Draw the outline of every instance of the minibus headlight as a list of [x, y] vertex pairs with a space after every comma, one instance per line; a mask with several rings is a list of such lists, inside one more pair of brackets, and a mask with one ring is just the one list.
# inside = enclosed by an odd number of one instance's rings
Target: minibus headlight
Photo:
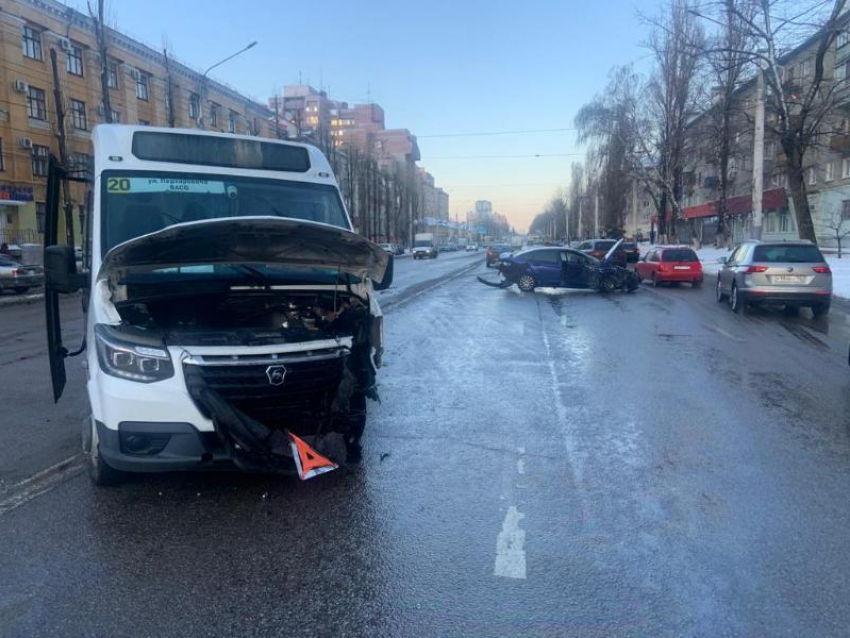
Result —
[[153, 347], [149, 345], [137, 344], [121, 339], [117, 339], [111, 334], [106, 326], [99, 325], [95, 327], [97, 353], [101, 369], [108, 375], [143, 383], [150, 383], [169, 378], [175, 373], [168, 351], [163, 347]]

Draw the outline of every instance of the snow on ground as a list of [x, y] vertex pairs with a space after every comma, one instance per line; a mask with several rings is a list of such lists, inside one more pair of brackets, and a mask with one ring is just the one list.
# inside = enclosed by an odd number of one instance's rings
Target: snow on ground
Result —
[[[840, 260], [836, 254], [827, 254], [826, 258], [833, 272], [833, 291], [834, 295], [850, 299], [850, 252], [847, 252]], [[729, 256], [732, 251], [711, 246], [706, 246], [696, 251], [699, 257], [706, 275], [713, 275], [717, 273], [721, 266], [718, 262], [719, 258]], [[653, 246], [646, 244], [640, 244], [641, 255], [645, 255]]]

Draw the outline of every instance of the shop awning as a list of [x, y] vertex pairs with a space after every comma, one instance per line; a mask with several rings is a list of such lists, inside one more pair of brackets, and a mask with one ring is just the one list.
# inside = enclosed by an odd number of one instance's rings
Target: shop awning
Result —
[[[763, 192], [762, 203], [763, 212], [780, 210], [786, 207], [788, 202], [784, 188], [776, 188]], [[748, 194], [727, 199], [727, 210], [729, 215], [744, 215], [752, 212], [752, 198]], [[686, 218], [701, 218], [717, 216], [718, 201], [714, 200], [697, 206], [685, 208], [683, 212]]]

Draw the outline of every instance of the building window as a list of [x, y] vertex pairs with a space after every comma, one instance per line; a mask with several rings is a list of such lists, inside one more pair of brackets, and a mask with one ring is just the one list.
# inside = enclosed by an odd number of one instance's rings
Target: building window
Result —
[[817, 171], [815, 167], [810, 167], [808, 174], [808, 184], [811, 186], [815, 186], [817, 183]]
[[46, 204], [43, 202], [39, 202], [35, 204], [36, 210], [36, 218], [37, 232], [40, 234], [44, 234], [45, 228]]
[[812, 73], [813, 67], [813, 59], [807, 59], [802, 62], [800, 68], [801, 79], [807, 77]]
[[109, 89], [118, 89], [118, 76], [117, 63], [114, 61], [109, 61], [107, 65], [107, 81]]
[[790, 232], [790, 216], [786, 213], [784, 213], [779, 216], [779, 232], [785, 233]]
[[28, 114], [30, 118], [41, 120], [46, 120], [46, 99], [44, 90], [29, 86], [28, 91], [27, 100]]
[[113, 110], [111, 112], [111, 117], [112, 123], [120, 123], [121, 121], [121, 116], [120, 112]]
[[189, 104], [188, 111], [190, 119], [195, 120], [199, 120], [200, 108], [200, 99], [199, 95], [192, 93], [189, 98]]
[[85, 103], [79, 100], [71, 99], [70, 102], [70, 108], [71, 122], [73, 127], [78, 130], [87, 130], [87, 112]]
[[850, 42], [850, 32], [845, 30], [841, 30], [837, 36], [836, 40], [836, 44], [837, 48], [843, 47]]
[[236, 113], [230, 110], [228, 118], [228, 133], [236, 133]]
[[137, 72], [136, 87], [136, 92], [137, 98], [144, 101], [148, 101], [149, 97], [149, 76], [141, 71]]
[[66, 68], [68, 73], [82, 77], [84, 73], [83, 70], [83, 63], [82, 50], [78, 47], [72, 45], [66, 55]]
[[218, 127], [218, 105], [211, 103], [210, 106], [210, 127]]
[[847, 74], [847, 63], [842, 63], [835, 66], [834, 71], [834, 82], [841, 82], [845, 81]]
[[825, 166], [825, 181], [830, 182], [834, 180], [835, 174], [835, 163], [832, 161], [828, 161]]
[[22, 51], [24, 56], [36, 60], [43, 61], [41, 38], [41, 33], [35, 29], [29, 26], [24, 26], [22, 37]]
[[850, 178], [850, 158], [846, 158], [842, 160], [842, 169], [841, 178]]
[[769, 233], [775, 232], [775, 214], [771, 213], [765, 214], [765, 231]]
[[5, 166], [3, 154], [2, 138], [0, 138], [0, 171], [1, 171], [5, 170]]
[[93, 173], [93, 167], [92, 156], [86, 153], [72, 153], [69, 159], [69, 171], [79, 177], [91, 177]]
[[48, 170], [49, 148], [50, 147], [34, 145], [32, 148], [32, 170], [33, 176], [38, 176], [43, 177], [47, 176]]
[[843, 200], [842, 203], [841, 217], [842, 221], [846, 221], [850, 220], [850, 200]]
[[151, 124], [151, 122], [147, 120], [141, 119], [138, 120], [139, 125], [144, 126], [150, 126]]

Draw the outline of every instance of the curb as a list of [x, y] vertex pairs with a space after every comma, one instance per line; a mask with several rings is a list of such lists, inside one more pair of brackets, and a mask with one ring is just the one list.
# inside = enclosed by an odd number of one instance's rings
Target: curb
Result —
[[35, 293], [37, 294], [8, 296], [4, 295], [0, 298], [0, 308], [7, 306], [27, 305], [29, 304], [40, 303], [44, 298], [44, 293]]

